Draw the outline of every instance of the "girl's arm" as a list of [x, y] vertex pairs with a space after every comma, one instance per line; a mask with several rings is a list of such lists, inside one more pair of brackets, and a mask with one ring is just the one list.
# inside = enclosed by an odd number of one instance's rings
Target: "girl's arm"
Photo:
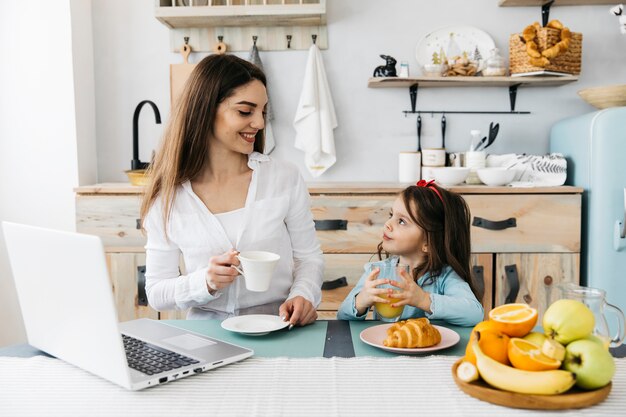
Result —
[[484, 314], [484, 309], [472, 292], [467, 282], [463, 281], [450, 267], [448, 273], [439, 277], [438, 282], [436, 286], [438, 291], [430, 293], [431, 304], [430, 309], [431, 313], [426, 315], [427, 318], [435, 320], [440, 319], [444, 320], [454, 325], [471, 327], [483, 320]]
[[343, 301], [338, 310], [337, 315], [337, 319], [342, 320], [365, 320], [365, 319], [369, 310], [368, 308], [363, 315], [359, 315], [355, 305], [356, 296], [360, 293], [363, 288], [365, 280], [369, 274], [365, 271], [355, 286], [346, 297]]

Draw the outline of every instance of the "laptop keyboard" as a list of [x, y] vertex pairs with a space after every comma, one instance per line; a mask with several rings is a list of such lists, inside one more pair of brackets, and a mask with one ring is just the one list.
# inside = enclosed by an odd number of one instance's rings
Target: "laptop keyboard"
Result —
[[199, 361], [160, 347], [150, 344], [146, 342], [126, 335], [122, 335], [125, 350], [129, 367], [148, 375], [156, 374], [189, 365], [198, 363]]

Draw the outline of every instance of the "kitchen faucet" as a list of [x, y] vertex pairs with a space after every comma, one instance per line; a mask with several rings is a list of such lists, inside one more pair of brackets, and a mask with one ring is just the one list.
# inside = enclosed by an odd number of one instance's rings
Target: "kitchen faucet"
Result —
[[136, 108], [134, 112], [133, 121], [133, 158], [131, 162], [131, 170], [146, 169], [149, 165], [149, 163], [139, 161], [138, 128], [138, 122], [139, 116], [141, 109], [145, 104], [149, 104], [152, 108], [155, 114], [156, 123], [161, 125], [161, 120], [160, 113], [156, 105], [152, 101], [148, 100], [144, 100], [139, 103]]

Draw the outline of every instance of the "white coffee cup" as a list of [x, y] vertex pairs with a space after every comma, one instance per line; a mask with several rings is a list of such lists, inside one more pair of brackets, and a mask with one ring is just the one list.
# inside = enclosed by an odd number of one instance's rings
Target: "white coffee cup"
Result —
[[446, 159], [445, 149], [441, 148], [434, 148], [430, 149], [422, 149], [422, 166], [435, 167], [445, 166]]
[[249, 291], [259, 292], [263, 292], [269, 289], [272, 274], [280, 259], [279, 255], [271, 252], [259, 251], [247, 251], [241, 252], [237, 256], [240, 262], [240, 267], [232, 265], [244, 278], [246, 287]]

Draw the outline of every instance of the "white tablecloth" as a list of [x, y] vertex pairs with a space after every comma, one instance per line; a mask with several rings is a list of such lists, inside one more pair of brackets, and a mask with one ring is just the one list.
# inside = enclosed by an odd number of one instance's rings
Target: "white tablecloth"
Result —
[[454, 383], [450, 369], [457, 357], [433, 356], [425, 358], [421, 357], [328, 359], [253, 358], [198, 375], [139, 392], [131, 392], [58, 360], [44, 357], [18, 358], [0, 357], [0, 417], [17, 416], [169, 416], [374, 416], [492, 416], [503, 417], [523, 415], [610, 416], [626, 416], [626, 359], [616, 359], [617, 371], [610, 396], [603, 403], [586, 409], [556, 412], [540, 412], [505, 408], [477, 400], [461, 392]]

